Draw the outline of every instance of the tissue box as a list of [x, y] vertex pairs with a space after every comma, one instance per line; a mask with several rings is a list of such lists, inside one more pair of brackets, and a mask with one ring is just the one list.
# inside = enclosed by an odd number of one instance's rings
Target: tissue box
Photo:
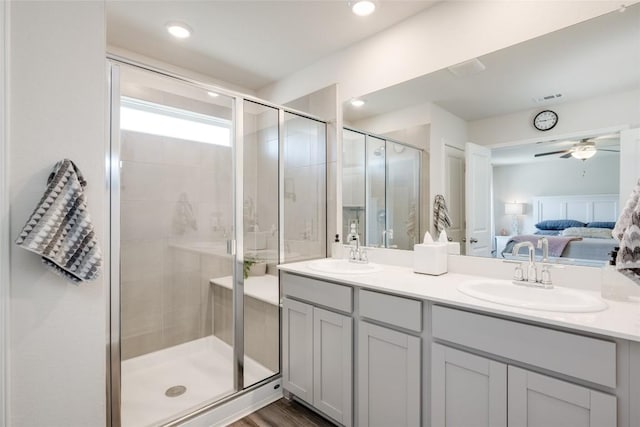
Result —
[[434, 275], [440, 275], [446, 273], [447, 271], [448, 243], [435, 242], [434, 243], [420, 244], [414, 245], [414, 272], [416, 273]]

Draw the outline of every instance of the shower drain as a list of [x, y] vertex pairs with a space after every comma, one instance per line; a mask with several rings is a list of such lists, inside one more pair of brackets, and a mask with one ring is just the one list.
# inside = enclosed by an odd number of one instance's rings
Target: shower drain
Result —
[[169, 388], [165, 391], [165, 395], [168, 397], [176, 397], [181, 395], [185, 393], [187, 389], [185, 386], [181, 385], [177, 385]]

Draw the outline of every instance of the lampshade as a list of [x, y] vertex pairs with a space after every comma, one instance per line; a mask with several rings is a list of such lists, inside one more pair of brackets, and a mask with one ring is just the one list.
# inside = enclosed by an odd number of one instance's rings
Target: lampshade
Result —
[[513, 202], [511, 203], [505, 203], [505, 214], [510, 215], [522, 215], [524, 212], [524, 204], [522, 203]]

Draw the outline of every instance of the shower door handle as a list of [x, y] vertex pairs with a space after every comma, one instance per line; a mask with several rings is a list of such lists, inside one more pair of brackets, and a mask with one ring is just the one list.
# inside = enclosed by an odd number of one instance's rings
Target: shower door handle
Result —
[[236, 241], [234, 240], [227, 240], [226, 243], [226, 250], [228, 255], [235, 255], [236, 253]]

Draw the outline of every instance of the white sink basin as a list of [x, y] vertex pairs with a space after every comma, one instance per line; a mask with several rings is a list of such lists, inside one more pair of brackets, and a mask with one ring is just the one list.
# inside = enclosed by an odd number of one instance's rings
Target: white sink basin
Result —
[[595, 312], [604, 310], [609, 306], [599, 298], [586, 292], [562, 287], [558, 287], [551, 289], [544, 289], [517, 285], [508, 280], [481, 279], [462, 283], [458, 286], [458, 290], [462, 293], [475, 298], [499, 304], [535, 310], [578, 313], [587, 312]]
[[382, 271], [382, 269], [379, 265], [371, 263], [362, 264], [349, 262], [348, 260], [340, 259], [324, 259], [309, 262], [307, 265], [309, 269], [320, 272], [334, 274], [347, 274], [351, 275], [356, 274], [368, 274]]

